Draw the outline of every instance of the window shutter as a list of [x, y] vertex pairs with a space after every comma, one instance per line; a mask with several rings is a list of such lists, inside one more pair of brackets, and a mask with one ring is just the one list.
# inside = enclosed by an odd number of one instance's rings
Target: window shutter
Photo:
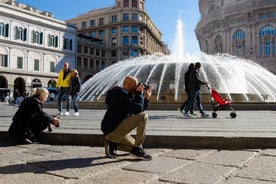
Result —
[[55, 47], [58, 47], [58, 36], [56, 36], [55, 39]]
[[16, 25], [14, 28], [14, 40], [17, 40], [19, 36], [18, 35], [18, 27]]
[[26, 41], [27, 39], [27, 28], [25, 28], [24, 31], [23, 41]]
[[9, 24], [6, 24], [5, 27], [5, 37], [8, 37], [9, 35]]
[[8, 55], [4, 55], [4, 66], [7, 67], [8, 67]]
[[40, 37], [39, 44], [43, 44], [43, 32], [40, 32]]
[[70, 50], [72, 50], [72, 39], [70, 39]]

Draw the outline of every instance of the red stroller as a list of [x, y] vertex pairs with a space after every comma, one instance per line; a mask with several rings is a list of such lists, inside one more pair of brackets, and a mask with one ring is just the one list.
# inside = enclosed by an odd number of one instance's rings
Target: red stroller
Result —
[[224, 110], [228, 109], [232, 111], [230, 114], [230, 115], [232, 118], [236, 118], [236, 116], [237, 116], [235, 111], [233, 107], [232, 108], [232, 104], [233, 104], [231, 100], [227, 97], [223, 99], [221, 96], [215, 89], [208, 87], [209, 89], [209, 93], [210, 91], [211, 98], [213, 102], [213, 106], [214, 112], [212, 113], [212, 117], [215, 118], [217, 117], [217, 115], [216, 111], [220, 110]]

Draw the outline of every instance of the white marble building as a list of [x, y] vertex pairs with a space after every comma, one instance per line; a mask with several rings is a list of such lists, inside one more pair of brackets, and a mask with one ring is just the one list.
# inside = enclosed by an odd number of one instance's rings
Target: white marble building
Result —
[[41, 11], [31, 6], [10, 0], [1, 0], [0, 5], [0, 88], [8, 88], [12, 91], [17, 88], [22, 95], [33, 87], [39, 86], [48, 87], [51, 81], [56, 80], [58, 75], [57, 73], [62, 67], [64, 61], [69, 61], [71, 68], [76, 68], [76, 50], [77, 40], [76, 27], [69, 23], [53, 18], [53, 14], [45, 11]]

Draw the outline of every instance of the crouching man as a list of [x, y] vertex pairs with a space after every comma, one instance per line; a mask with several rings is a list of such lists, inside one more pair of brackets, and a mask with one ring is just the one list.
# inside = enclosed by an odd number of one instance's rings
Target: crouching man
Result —
[[[101, 129], [104, 134], [106, 140], [105, 143], [105, 152], [108, 157], [116, 157], [116, 153], [117, 149], [119, 150], [128, 152], [132, 155], [140, 159], [145, 160], [150, 160], [153, 158], [148, 154], [146, 153], [142, 146], [145, 139], [146, 133], [146, 127], [148, 119], [147, 114], [143, 112], [148, 106], [149, 101], [151, 97], [152, 91], [151, 85], [147, 90], [143, 84], [138, 83], [137, 79], [133, 76], [127, 76], [123, 82], [123, 87], [117, 86], [108, 91], [106, 98], [107, 110], [101, 123]], [[136, 133], [135, 140], [130, 134], [130, 132], [135, 129], [136, 127]], [[145, 97], [143, 94], [145, 91]]]
[[41, 132], [48, 127], [49, 131], [51, 124], [58, 128], [60, 121], [58, 117], [54, 117], [49, 115], [42, 110], [42, 104], [47, 100], [49, 93], [46, 88], [37, 88], [39, 89], [34, 88], [30, 97], [25, 98], [22, 102], [19, 108], [15, 114], [13, 118], [12, 124], [10, 126], [8, 131], [10, 136], [16, 139], [19, 144], [30, 144], [34, 141], [39, 140]]

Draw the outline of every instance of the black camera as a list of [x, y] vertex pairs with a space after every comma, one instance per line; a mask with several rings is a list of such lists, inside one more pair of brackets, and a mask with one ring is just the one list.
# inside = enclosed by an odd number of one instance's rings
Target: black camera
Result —
[[149, 89], [150, 85], [142, 83], [143, 82], [139, 82], [138, 85], [138, 86], [143, 85], [145, 89]]

